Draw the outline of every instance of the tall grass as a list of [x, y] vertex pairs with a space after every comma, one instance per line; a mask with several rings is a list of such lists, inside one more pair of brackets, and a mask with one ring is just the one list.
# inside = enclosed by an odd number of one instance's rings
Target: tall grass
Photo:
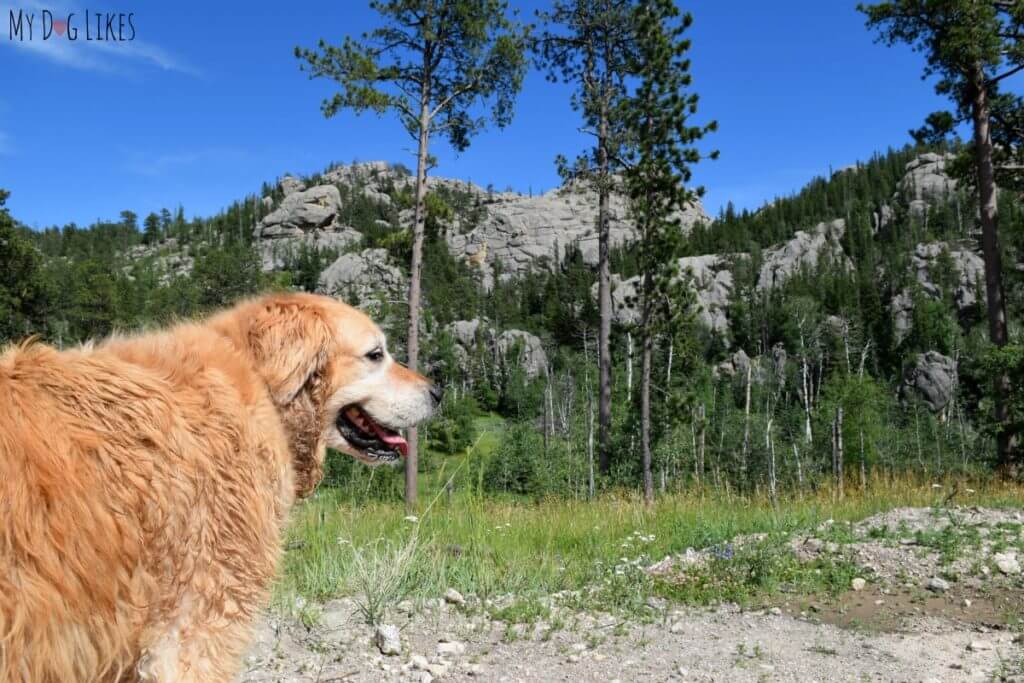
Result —
[[[382, 593], [383, 603], [405, 597], [436, 598], [450, 588], [485, 598], [510, 594], [526, 598], [611, 585], [615, 592], [600, 596], [604, 600], [640, 600], [636, 584], [647, 580], [637, 568], [690, 547], [700, 548], [723, 543], [738, 535], [760, 532], [778, 537], [815, 526], [825, 520], [852, 521], [892, 507], [959, 504], [1024, 507], [1024, 487], [994, 482], [933, 481], [909, 476], [872, 476], [865, 491], [852, 486], [843, 501], [835, 502], [829, 489], [782, 497], [776, 507], [767, 498], [738, 496], [706, 490], [663, 496], [651, 507], [630, 493], [609, 494], [592, 501], [552, 500], [537, 502], [481, 497], [467, 490], [450, 496], [436, 496], [418, 519], [407, 519], [400, 503], [351, 504], [338, 492], [327, 488], [296, 509], [287, 535], [289, 547], [275, 594], [277, 605], [285, 605], [299, 596], [317, 601], [344, 595]], [[387, 604], [376, 604], [368, 608], [376, 619]]]

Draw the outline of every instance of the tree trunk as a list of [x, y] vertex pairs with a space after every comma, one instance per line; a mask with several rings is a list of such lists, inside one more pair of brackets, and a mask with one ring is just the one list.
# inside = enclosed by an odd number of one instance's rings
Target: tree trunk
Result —
[[650, 395], [652, 352], [652, 341], [650, 331], [645, 331], [642, 342], [641, 398], [641, 439], [644, 497], [646, 503], [651, 504], [654, 499], [654, 488], [652, 474], [652, 459], [650, 437]]
[[695, 473], [698, 486], [703, 483], [705, 469], [706, 415], [705, 405], [702, 402], [698, 408], [697, 416], [698, 422], [698, 432], [696, 452]]
[[598, 343], [599, 379], [599, 396], [598, 417], [599, 421], [598, 456], [600, 471], [606, 474], [610, 468], [611, 408], [611, 364], [610, 343], [612, 310], [610, 288], [610, 236], [608, 210], [609, 200], [609, 160], [606, 146], [608, 141], [608, 112], [603, 104], [599, 122], [598, 157], [598, 189], [599, 195], [598, 218], [599, 260], [598, 269], [599, 326]]
[[842, 431], [843, 425], [843, 409], [840, 405], [836, 410], [832, 431], [832, 461], [835, 490], [835, 496], [837, 500], [842, 500], [844, 496], [844, 481], [843, 462], [844, 458], [843, 449]]
[[[410, 279], [408, 305], [409, 311], [408, 343], [407, 366], [414, 371], [418, 369], [419, 342], [420, 294], [423, 243], [425, 227], [425, 204], [429, 133], [429, 79], [425, 78], [421, 90], [420, 127], [419, 133], [412, 251], [410, 269]], [[418, 430], [413, 427], [408, 430], [408, 452], [405, 465], [405, 499], [407, 511], [413, 512], [416, 508], [418, 488]]]
[[753, 361], [752, 358], [748, 365], [746, 377], [746, 392], [744, 418], [744, 430], [740, 466], [741, 487], [746, 484], [748, 462], [750, 442], [750, 420], [752, 368]]
[[[990, 340], [997, 347], [1005, 346], [1008, 342], [1006, 306], [1002, 278], [1001, 256], [998, 239], [998, 221], [992, 145], [990, 130], [988, 93], [982, 64], [977, 64], [972, 73], [971, 84], [973, 89], [972, 112], [979, 209], [982, 234], [982, 249], [985, 267], [986, 300]], [[1008, 401], [1010, 389], [1009, 376], [1005, 372], [994, 378], [994, 417], [999, 429], [997, 437], [997, 468], [1002, 475], [1015, 478], [1024, 473], [1015, 448], [1015, 435], [1010, 432]]]

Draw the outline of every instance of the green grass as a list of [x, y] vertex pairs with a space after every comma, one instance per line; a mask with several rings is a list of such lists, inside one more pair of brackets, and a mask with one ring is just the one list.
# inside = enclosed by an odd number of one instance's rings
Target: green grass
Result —
[[[423, 496], [418, 521], [408, 521], [401, 504], [375, 503], [352, 505], [335, 490], [325, 489], [294, 510], [287, 540], [289, 547], [275, 591], [275, 606], [291, 610], [298, 596], [315, 601], [372, 591], [376, 584], [388, 585], [387, 594], [373, 597], [375, 615], [403, 599], [438, 598], [450, 587], [485, 600], [513, 594], [515, 602], [504, 615], [531, 622], [530, 613], [544, 617], [540, 598], [565, 591], [565, 600], [580, 606], [643, 614], [647, 598], [655, 594], [685, 603], [706, 603], [721, 600], [751, 601], [780, 591], [811, 593], [846, 589], [853, 569], [834, 559], [801, 565], [781, 549], [782, 540], [793, 531], [810, 529], [827, 519], [849, 522], [896, 506], [939, 506], [948, 487], [933, 489], [930, 482], [877, 479], [868, 491], [833, 504], [826, 494], [781, 500], [777, 510], [764, 500], [695, 492], [663, 496], [650, 508], [632, 494], [607, 494], [594, 501], [553, 500], [537, 503], [479, 497], [472, 487], [459, 488], [454, 495]], [[732, 558], [712, 561], [696, 580], [683, 583], [651, 580], [642, 568], [668, 555], [728, 542], [737, 535], [759, 532], [770, 534], [766, 540], [736, 550]], [[1024, 501], [1022, 488], [977, 484], [975, 493], [956, 499], [959, 504], [1020, 507]], [[439, 469], [433, 480], [434, 492], [456, 471], [460, 476], [478, 454], [469, 453], [461, 470], [457, 463]], [[928, 539], [941, 547], [952, 539]]]

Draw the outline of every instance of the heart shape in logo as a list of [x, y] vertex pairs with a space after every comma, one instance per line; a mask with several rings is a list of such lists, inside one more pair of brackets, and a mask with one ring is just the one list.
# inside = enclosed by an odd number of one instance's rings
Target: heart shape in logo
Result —
[[63, 37], [67, 29], [68, 23], [64, 20], [53, 20], [53, 30], [59, 35]]

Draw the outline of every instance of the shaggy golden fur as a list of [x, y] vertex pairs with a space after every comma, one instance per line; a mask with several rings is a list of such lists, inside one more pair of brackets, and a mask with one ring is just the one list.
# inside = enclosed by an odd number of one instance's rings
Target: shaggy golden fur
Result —
[[356, 404], [393, 430], [428, 416], [438, 399], [427, 380], [374, 351], [385, 344], [380, 330], [363, 314], [332, 299], [288, 293], [251, 300], [204, 321], [63, 352], [30, 342], [0, 353], [0, 682], [65, 683], [76, 681], [229, 681], [234, 674], [254, 616], [266, 596], [278, 562], [281, 532], [295, 497], [309, 494], [320, 481], [326, 444], [372, 462], [374, 457], [346, 443], [335, 423], [341, 410]]

